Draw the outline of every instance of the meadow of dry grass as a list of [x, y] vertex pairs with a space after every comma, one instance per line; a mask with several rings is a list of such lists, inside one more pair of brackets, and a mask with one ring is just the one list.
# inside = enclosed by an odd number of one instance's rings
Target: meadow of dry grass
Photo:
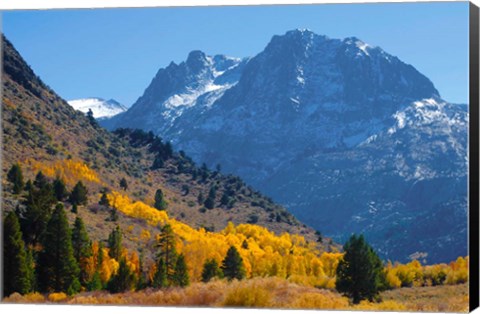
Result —
[[174, 288], [158, 290], [154, 289], [148, 289], [136, 292], [131, 292], [116, 294], [110, 294], [106, 292], [97, 292], [81, 293], [72, 297], [68, 297], [63, 294], [52, 294], [48, 296], [44, 296], [37, 293], [24, 296], [15, 294], [3, 300], [4, 302], [19, 303], [52, 303], [75, 304], [105, 304], [145, 306], [237, 307], [307, 309], [371, 310], [392, 311], [464, 312], [468, 312], [468, 285], [404, 288], [387, 291], [382, 294], [382, 301], [378, 303], [364, 301], [357, 305], [350, 304], [348, 299], [342, 296], [333, 290], [312, 288], [295, 284], [283, 279], [270, 277], [271, 278], [256, 278], [248, 280], [228, 282], [224, 280], [220, 280], [207, 283], [195, 283], [186, 288]]

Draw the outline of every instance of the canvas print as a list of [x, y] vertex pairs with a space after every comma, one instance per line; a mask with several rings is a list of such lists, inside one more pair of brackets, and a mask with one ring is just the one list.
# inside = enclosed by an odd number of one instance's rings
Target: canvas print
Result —
[[115, 304], [135, 306], [169, 306], [341, 310], [463, 312], [469, 311], [468, 191], [469, 165], [469, 2], [399, 3], [140, 8], [3, 11], [2, 58], [2, 301], [8, 303]]

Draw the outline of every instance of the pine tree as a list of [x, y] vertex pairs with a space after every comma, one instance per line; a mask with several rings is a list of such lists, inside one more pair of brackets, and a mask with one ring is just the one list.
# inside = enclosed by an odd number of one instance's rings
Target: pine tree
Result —
[[111, 232], [108, 238], [109, 256], [119, 261], [121, 256], [122, 250], [122, 231], [121, 231], [119, 226], [117, 225], [115, 229]]
[[86, 287], [88, 291], [97, 291], [102, 289], [102, 284], [99, 272], [97, 271], [96, 270], [92, 277], [92, 279], [88, 282]]
[[88, 191], [86, 187], [83, 183], [82, 181], [78, 181], [76, 185], [74, 187], [70, 195], [69, 201], [73, 204], [80, 205], [87, 205], [88, 199]]
[[15, 292], [22, 294], [26, 294], [32, 290], [32, 283], [31, 279], [32, 266], [28, 261], [18, 219], [14, 212], [9, 212], [5, 218], [3, 225], [3, 259], [3, 297], [8, 296]]
[[115, 275], [111, 278], [107, 285], [107, 290], [112, 293], [117, 293], [121, 292], [130, 291], [135, 288], [136, 281], [136, 277], [127, 264], [126, 259], [122, 257], [119, 263], [119, 268]]
[[165, 265], [168, 284], [171, 285], [173, 281], [173, 276], [175, 272], [175, 267], [177, 259], [177, 255], [175, 245], [175, 236], [171, 227], [171, 225], [167, 224], [162, 228], [157, 245], [159, 251], [157, 256], [158, 260], [158, 264], [162, 258]]
[[203, 204], [205, 200], [204, 199], [203, 193], [201, 192], [200, 192], [197, 198], [198, 204], [201, 205]]
[[60, 202], [64, 201], [67, 197], [68, 196], [68, 192], [65, 184], [63, 180], [58, 177], [57, 177], [53, 183], [53, 188], [56, 199]]
[[230, 280], [235, 279], [241, 280], [241, 279], [245, 278], [246, 274], [242, 259], [237, 249], [232, 245], [227, 252], [226, 256], [222, 262], [221, 268], [223, 272], [224, 276]]
[[44, 174], [40, 171], [37, 174], [33, 183], [33, 185], [39, 189], [45, 188], [44, 187], [48, 184], [49, 184], [48, 180]]
[[60, 202], [56, 207], [48, 223], [43, 239], [43, 248], [39, 255], [38, 264], [38, 284], [41, 292], [66, 292], [70, 294], [78, 292], [80, 288], [80, 284], [78, 279], [79, 271], [78, 265], [73, 253], [71, 230], [70, 230], [65, 212]]
[[164, 197], [163, 193], [161, 189], [157, 189], [155, 195], [155, 200], [154, 207], [159, 210], [164, 210], [166, 209], [168, 205], [164, 198]]
[[13, 184], [12, 193], [15, 194], [19, 194], [22, 192], [24, 185], [23, 176], [22, 171], [20, 165], [17, 163], [11, 167], [7, 174], [7, 178], [9, 182]]
[[99, 205], [107, 207], [110, 207], [110, 204], [105, 190], [104, 192], [103, 190], [101, 198], [99, 202]]
[[204, 206], [208, 209], [213, 209], [215, 205], [216, 189], [216, 187], [214, 186], [212, 186], [209, 191], [209, 193], [207, 198], [204, 203]]
[[202, 275], [202, 280], [203, 282], [207, 282], [216, 277], [218, 278], [222, 278], [223, 274], [216, 260], [214, 259], [210, 259], [205, 262], [203, 266]]
[[90, 240], [83, 221], [80, 217], [77, 217], [74, 223], [74, 226], [72, 232], [72, 244], [75, 258], [77, 262], [80, 267], [80, 282], [82, 285], [86, 285], [88, 280], [88, 275], [86, 267], [88, 262], [87, 259], [92, 256], [92, 244]]
[[24, 207], [18, 208], [18, 215], [20, 218], [20, 224], [24, 239], [27, 245], [34, 245], [38, 243], [45, 230], [53, 210], [53, 206], [56, 202], [53, 190], [52, 185], [47, 182], [43, 182], [43, 175], [29, 189], [28, 194], [24, 203]]
[[144, 266], [143, 262], [144, 258], [143, 252], [141, 252], [139, 258], [139, 266], [137, 284], [136, 289], [139, 290], [145, 289], [147, 285], [145, 276], [144, 271]]
[[180, 254], [177, 259], [174, 271], [173, 281], [175, 286], [185, 287], [189, 285], [190, 281], [184, 255]]
[[99, 242], [98, 252], [96, 268], [98, 270], [100, 269], [102, 264], [103, 264], [104, 258], [104, 246], [102, 242]]
[[125, 192], [128, 188], [128, 184], [125, 178], [122, 178], [120, 181], [120, 188], [124, 189]]
[[163, 258], [159, 258], [157, 264], [157, 268], [153, 279], [152, 286], [155, 288], [161, 288], [168, 287], [167, 271], [164, 259]]
[[86, 116], [91, 125], [95, 128], [99, 127], [98, 123], [94, 117], [93, 112], [90, 107], [86, 115]]
[[28, 280], [30, 281], [31, 287], [31, 291], [36, 291], [37, 289], [37, 283], [35, 270], [35, 266], [34, 251], [32, 247], [28, 247], [26, 251], [26, 260], [28, 273], [27, 274]]
[[371, 246], [367, 243], [362, 235], [358, 236], [352, 235], [349, 240], [345, 243], [344, 248], [345, 253], [337, 268], [336, 289], [340, 292], [352, 299], [353, 304], [357, 304], [362, 300], [366, 299], [373, 301], [384, 286], [383, 265], [380, 259]]
[[33, 184], [31, 180], [29, 179], [26, 183], [24, 189], [25, 191], [29, 191], [33, 188]]

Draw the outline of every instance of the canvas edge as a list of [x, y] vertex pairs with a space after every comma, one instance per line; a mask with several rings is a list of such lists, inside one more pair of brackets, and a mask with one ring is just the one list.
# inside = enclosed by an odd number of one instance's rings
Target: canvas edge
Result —
[[469, 77], [469, 95], [470, 99], [469, 104], [469, 260], [469, 305], [471, 312], [479, 306], [479, 228], [479, 7], [470, 1], [469, 14], [469, 59], [470, 72]]

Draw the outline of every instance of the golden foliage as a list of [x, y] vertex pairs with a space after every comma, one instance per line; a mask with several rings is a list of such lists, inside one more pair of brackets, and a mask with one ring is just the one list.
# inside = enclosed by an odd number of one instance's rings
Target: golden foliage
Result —
[[80, 180], [96, 183], [100, 183], [98, 176], [95, 171], [91, 170], [86, 164], [80, 161], [70, 160], [71, 159], [56, 160], [52, 162], [39, 162], [32, 159], [29, 159], [24, 163], [35, 172], [41, 171], [46, 176], [51, 178], [58, 177], [62, 179], [66, 184], [71, 186]]
[[[192, 281], [200, 281], [202, 269], [198, 266], [204, 264], [207, 259], [214, 259], [220, 264], [230, 246], [234, 245], [238, 249], [243, 261], [248, 277], [267, 276], [275, 276], [284, 278], [293, 277], [295, 282], [309, 285], [333, 288], [336, 269], [342, 253], [325, 253], [321, 254], [315, 249], [314, 244], [308, 244], [302, 236], [285, 233], [279, 236], [261, 226], [249, 224], [243, 224], [236, 226], [230, 222], [223, 231], [216, 233], [208, 232], [203, 229], [198, 230], [174, 219], [169, 218], [165, 211], [160, 211], [139, 201], [131, 201], [129, 197], [115, 191], [107, 195], [111, 205], [124, 214], [131, 217], [142, 219], [154, 226], [169, 224], [171, 225], [177, 239], [177, 251], [184, 254], [186, 259], [190, 277]], [[150, 238], [149, 234], [142, 232], [141, 238]]]
[[48, 301], [53, 302], [60, 302], [65, 301], [68, 297], [65, 293], [61, 292], [56, 292], [48, 295]]
[[393, 265], [389, 262], [386, 267], [386, 275], [387, 283], [390, 288], [408, 287], [431, 286], [441, 285], [443, 284], [452, 285], [466, 283], [468, 280], [468, 257], [460, 257], [455, 261], [448, 264], [439, 264], [423, 266], [416, 260], [406, 264], [401, 264], [397, 263]]

